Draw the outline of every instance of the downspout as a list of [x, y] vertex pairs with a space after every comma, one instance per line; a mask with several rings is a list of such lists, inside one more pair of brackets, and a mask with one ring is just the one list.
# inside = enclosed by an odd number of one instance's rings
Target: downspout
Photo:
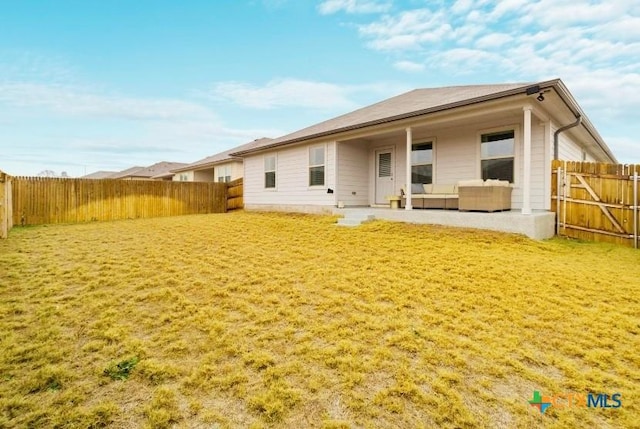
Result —
[[575, 122], [564, 126], [558, 129], [554, 133], [554, 160], [557, 160], [559, 156], [559, 136], [562, 132], [580, 125], [582, 122], [582, 117], [578, 114]]

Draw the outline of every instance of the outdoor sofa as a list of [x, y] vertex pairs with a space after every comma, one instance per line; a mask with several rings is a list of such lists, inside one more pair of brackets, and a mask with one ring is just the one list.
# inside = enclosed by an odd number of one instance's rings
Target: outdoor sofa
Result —
[[[412, 184], [412, 195], [411, 202], [413, 208], [434, 209], [458, 209], [458, 200], [457, 185], [453, 184]], [[403, 189], [401, 197], [401, 207], [405, 207], [406, 203], [406, 195]]]
[[468, 180], [458, 182], [458, 188], [459, 202], [458, 209], [461, 211], [483, 211], [490, 212], [507, 210], [511, 210], [511, 201], [512, 187], [508, 181], [496, 180], [488, 180], [484, 181], [479, 179], [477, 180]]

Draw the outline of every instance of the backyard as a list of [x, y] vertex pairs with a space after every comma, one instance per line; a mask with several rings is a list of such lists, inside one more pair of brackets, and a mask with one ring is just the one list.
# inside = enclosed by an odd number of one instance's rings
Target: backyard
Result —
[[[239, 212], [219, 214], [12, 229], [8, 240], [0, 240], [0, 427], [324, 427], [328, 428], [431, 427], [640, 427], [640, 250], [558, 239], [538, 243], [518, 235], [421, 225], [374, 222], [353, 229], [336, 227], [334, 217]], [[588, 407], [570, 402], [570, 395], [621, 394], [618, 408]], [[542, 395], [564, 395], [543, 414], [529, 403], [537, 390]]]

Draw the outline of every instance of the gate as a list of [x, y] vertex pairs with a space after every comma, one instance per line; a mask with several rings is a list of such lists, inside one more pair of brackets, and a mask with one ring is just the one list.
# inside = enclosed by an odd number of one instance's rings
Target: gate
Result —
[[640, 202], [639, 187], [640, 165], [622, 165], [598, 163], [569, 162], [554, 160], [552, 166], [552, 209], [556, 214], [556, 234], [585, 240], [610, 242], [638, 248], [640, 230], [639, 208]]

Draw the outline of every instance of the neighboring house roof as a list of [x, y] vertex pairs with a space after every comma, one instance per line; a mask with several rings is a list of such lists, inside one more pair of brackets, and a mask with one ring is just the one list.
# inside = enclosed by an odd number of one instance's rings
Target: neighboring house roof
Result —
[[113, 175], [117, 173], [118, 172], [112, 171], [99, 171], [86, 175], [79, 178], [86, 179], [104, 179], [109, 178]]
[[190, 164], [186, 164], [185, 166], [171, 170], [173, 173], [177, 173], [186, 171], [195, 170], [211, 167], [215, 165], [230, 161], [236, 160], [240, 162], [243, 160], [230, 154], [234, 152], [248, 150], [254, 147], [265, 144], [273, 140], [273, 139], [263, 137], [219, 153], [205, 158]]
[[110, 177], [111, 178], [120, 179], [129, 177], [136, 178], [146, 178], [150, 179], [154, 177], [163, 175], [174, 169], [182, 167], [188, 164], [182, 163], [170, 162], [162, 161], [164, 162], [159, 162], [148, 167], [134, 167], [121, 171]]
[[115, 173], [108, 178], [115, 179], [127, 177], [132, 177], [136, 172], [145, 168], [146, 167], [136, 166], [135, 166]]
[[306, 140], [391, 122], [451, 109], [527, 93], [528, 88], [539, 87], [535, 93], [551, 88], [555, 89], [557, 93], [574, 115], [583, 117], [582, 124], [602, 149], [615, 161], [612, 153], [560, 79], [556, 79], [545, 82], [459, 86], [416, 89], [357, 110], [260, 144], [253, 147], [232, 152], [231, 156], [240, 156], [262, 150], [300, 142]]

